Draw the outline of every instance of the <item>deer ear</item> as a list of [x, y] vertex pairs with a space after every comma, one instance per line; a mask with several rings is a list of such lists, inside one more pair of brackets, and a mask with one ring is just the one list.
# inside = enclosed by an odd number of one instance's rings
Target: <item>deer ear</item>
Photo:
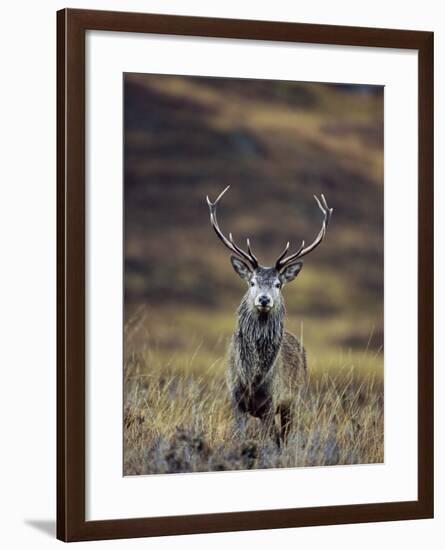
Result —
[[287, 266], [280, 275], [280, 279], [283, 284], [288, 283], [295, 279], [295, 278], [299, 273], [303, 267], [303, 263], [304, 262], [300, 261], [295, 263], [294, 263]]
[[235, 271], [242, 279], [246, 279], [249, 278], [252, 273], [252, 271], [250, 267], [244, 262], [238, 258], [232, 255], [230, 258], [233, 267]]

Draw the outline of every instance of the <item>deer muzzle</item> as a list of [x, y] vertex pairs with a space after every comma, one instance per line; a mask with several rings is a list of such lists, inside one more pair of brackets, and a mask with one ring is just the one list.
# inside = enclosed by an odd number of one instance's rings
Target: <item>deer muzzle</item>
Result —
[[266, 294], [259, 294], [255, 299], [255, 300], [254, 304], [258, 311], [263, 312], [267, 312], [271, 310], [274, 304], [273, 301], [272, 297]]

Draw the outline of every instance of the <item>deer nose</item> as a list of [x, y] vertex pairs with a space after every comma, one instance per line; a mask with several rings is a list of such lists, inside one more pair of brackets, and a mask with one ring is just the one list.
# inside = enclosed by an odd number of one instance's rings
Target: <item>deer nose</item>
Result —
[[271, 301], [269, 296], [265, 295], [261, 295], [258, 299], [259, 304], [263, 307], [269, 306]]

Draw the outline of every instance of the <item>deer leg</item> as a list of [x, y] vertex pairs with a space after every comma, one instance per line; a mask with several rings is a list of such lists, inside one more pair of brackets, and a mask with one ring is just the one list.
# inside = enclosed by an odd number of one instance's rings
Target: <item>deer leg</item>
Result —
[[287, 441], [291, 426], [291, 411], [289, 405], [281, 405], [279, 409], [280, 419], [280, 433], [281, 439], [284, 443]]
[[235, 432], [237, 436], [244, 436], [246, 431], [248, 417], [247, 416], [247, 412], [245, 398], [245, 392], [242, 387], [238, 386], [233, 389], [231, 397], [233, 411], [235, 419]]
[[265, 439], [271, 437], [279, 448], [281, 446], [280, 435], [276, 425], [275, 419], [275, 415], [272, 406], [265, 414], [260, 417], [262, 430], [262, 434]]
[[238, 407], [234, 407], [235, 425], [235, 433], [239, 436], [244, 436], [246, 431], [247, 421], [247, 414], [241, 411], [240, 411]]

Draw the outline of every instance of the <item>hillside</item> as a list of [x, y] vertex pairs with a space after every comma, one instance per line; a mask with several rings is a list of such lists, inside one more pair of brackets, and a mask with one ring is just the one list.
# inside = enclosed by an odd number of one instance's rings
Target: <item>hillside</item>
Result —
[[326, 241], [308, 258], [298, 279], [284, 290], [290, 330], [303, 335], [310, 355], [336, 362], [339, 355], [381, 350], [383, 343], [383, 88], [269, 81], [129, 74], [125, 76], [125, 294], [127, 323], [140, 326], [128, 349], [135, 351], [149, 342], [169, 364], [181, 363], [185, 354], [200, 367], [221, 357], [233, 326], [235, 310], [244, 291], [244, 285], [232, 271], [228, 253], [211, 230], [205, 196], [215, 197], [227, 184], [232, 186], [222, 203], [219, 215], [220, 226], [242, 244], [248, 235], [261, 262], [271, 265], [288, 239], [296, 248], [303, 238], [311, 242], [320, 228], [321, 216], [311, 195], [323, 193], [335, 211]]

